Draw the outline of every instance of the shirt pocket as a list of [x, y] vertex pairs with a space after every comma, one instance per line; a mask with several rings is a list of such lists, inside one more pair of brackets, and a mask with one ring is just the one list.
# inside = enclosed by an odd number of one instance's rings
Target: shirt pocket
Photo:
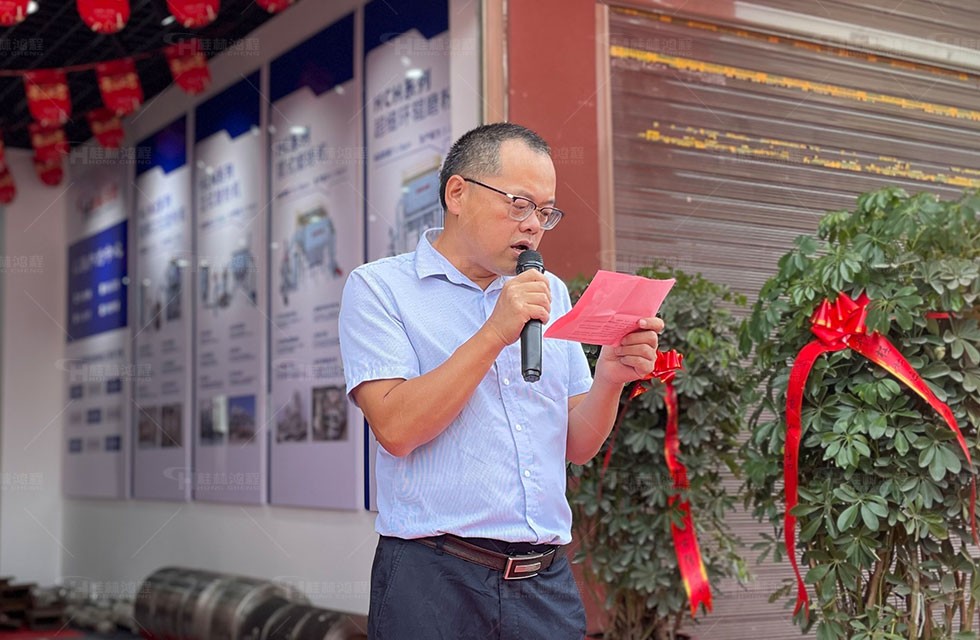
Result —
[[540, 379], [536, 382], [528, 384], [534, 393], [547, 398], [557, 403], [567, 404], [569, 379], [568, 362], [565, 340], [544, 339], [543, 343], [542, 358], [542, 373]]

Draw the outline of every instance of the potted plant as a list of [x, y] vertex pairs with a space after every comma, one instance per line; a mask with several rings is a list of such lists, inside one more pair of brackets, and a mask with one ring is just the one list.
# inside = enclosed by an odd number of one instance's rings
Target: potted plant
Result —
[[[820, 221], [816, 236], [802, 236], [780, 261], [778, 273], [765, 284], [743, 333], [743, 349], [754, 347], [754, 367], [766, 392], [750, 421], [750, 437], [743, 452], [746, 499], [759, 519], [772, 522], [775, 535], [761, 543], [764, 555], [800, 554], [801, 573], [812, 604], [795, 618], [806, 630], [816, 623], [817, 638], [958, 638], [977, 638], [978, 564], [966, 545], [971, 537], [971, 489], [975, 470], [967, 460], [978, 458], [977, 428], [980, 423], [980, 333], [976, 313], [980, 291], [980, 198], [973, 192], [956, 201], [944, 201], [926, 192], [911, 196], [893, 187], [860, 196], [855, 210], [831, 212]], [[868, 338], [842, 338], [841, 348], [816, 358], [806, 382], [788, 377], [803, 347], [814, 340], [813, 321], [825, 328], [824, 300], [834, 301], [842, 293], [857, 301], [855, 309], [866, 316], [863, 336], [879, 333], [880, 352], [862, 350]], [[799, 503], [791, 512], [799, 526], [785, 527], [784, 510], [792, 490], [784, 492], [787, 390], [795, 386], [802, 393], [801, 434], [796, 475]], [[920, 395], [887, 370], [902, 371], [871, 360], [898, 360], [885, 341], [918, 373], [925, 389]], [[924, 398], [930, 395], [950, 408], [953, 421], [964, 435], [962, 446], [954, 428]], [[782, 539], [789, 528], [797, 535], [797, 548], [786, 549]], [[773, 597], [796, 596], [795, 579]], [[856, 333], [862, 330], [853, 315]]]
[[[678, 400], [679, 461], [687, 468], [688, 489], [677, 489], [665, 461], [665, 386], [656, 379], [639, 383], [649, 391], [633, 398], [634, 384], [625, 387], [615, 430], [599, 455], [584, 466], [572, 465], [568, 496], [573, 512], [573, 536], [580, 545], [578, 557], [594, 596], [604, 593], [608, 622], [604, 637], [631, 640], [676, 638], [691, 609], [681, 577], [670, 524], [683, 525], [680, 503], [672, 504], [672, 495], [689, 502], [708, 580], [713, 586], [721, 577], [746, 577], [745, 565], [737, 552], [738, 542], [725, 521], [736, 500], [720, 481], [723, 467], [737, 472], [737, 436], [743, 424], [743, 370], [738, 364], [737, 323], [730, 309], [745, 300], [719, 285], [678, 270], [640, 269], [638, 276], [677, 279], [660, 312], [667, 326], [661, 338], [661, 350], [675, 349], [683, 355], [683, 366], [673, 381]], [[573, 299], [584, 291], [584, 280], [571, 284]], [[598, 347], [585, 347], [593, 366]]]

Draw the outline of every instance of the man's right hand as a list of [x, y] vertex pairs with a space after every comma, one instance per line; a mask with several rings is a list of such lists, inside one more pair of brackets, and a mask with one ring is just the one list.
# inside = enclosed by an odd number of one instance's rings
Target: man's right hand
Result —
[[483, 327], [489, 331], [501, 341], [502, 346], [510, 345], [518, 340], [524, 327], [529, 320], [535, 319], [547, 324], [550, 315], [551, 293], [550, 282], [544, 274], [535, 270], [529, 270], [507, 281], [503, 287], [493, 311]]

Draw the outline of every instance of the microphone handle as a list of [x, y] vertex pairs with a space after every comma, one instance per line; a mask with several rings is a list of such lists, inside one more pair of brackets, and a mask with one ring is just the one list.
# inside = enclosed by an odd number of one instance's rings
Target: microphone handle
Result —
[[540, 320], [529, 320], [521, 331], [521, 351], [522, 373], [524, 380], [528, 382], [535, 382], [540, 380], [542, 364], [542, 324]]

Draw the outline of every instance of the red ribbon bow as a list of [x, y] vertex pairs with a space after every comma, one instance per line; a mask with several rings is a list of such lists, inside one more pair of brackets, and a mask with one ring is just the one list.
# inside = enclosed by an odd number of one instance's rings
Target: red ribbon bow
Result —
[[[642, 383], [656, 378], [665, 385], [665, 405], [667, 413], [667, 421], [664, 444], [666, 464], [673, 480], [673, 487], [686, 490], [689, 486], [686, 469], [679, 459], [678, 416], [678, 403], [676, 390], [673, 384], [676, 372], [682, 368], [683, 356], [675, 350], [658, 351], [652, 372], [642, 379], [634, 382], [614, 426], [600, 473], [599, 495], [601, 499], [602, 480], [610, 463], [615, 444], [615, 439], [630, 402], [650, 389]], [[711, 590], [696, 534], [689, 501], [680, 499], [680, 495], [676, 493], [669, 496], [668, 503], [672, 508], [675, 504], [682, 513], [682, 526], [671, 523], [672, 537], [681, 577], [690, 603], [692, 617], [696, 614], [698, 605], [703, 603], [707, 611], [712, 611]]]
[[[972, 460], [965, 440], [949, 407], [938, 399], [904, 357], [887, 338], [876, 332], [869, 334], [865, 323], [869, 299], [863, 292], [856, 300], [841, 292], [835, 302], [823, 301], [811, 317], [811, 331], [818, 337], [800, 351], [791, 370], [787, 391], [786, 417], [787, 425], [784, 459], [784, 481], [786, 496], [786, 508], [784, 516], [784, 537], [786, 548], [797, 582], [797, 600], [794, 610], [794, 616], [804, 606], [809, 613], [809, 598], [796, 559], [795, 530], [796, 518], [790, 512], [798, 504], [798, 454], [802, 433], [801, 416], [803, 395], [807, 378], [816, 359], [825, 352], [839, 351], [850, 348], [882, 367], [919, 395], [942, 416], [955, 435], [971, 470]], [[970, 518], [973, 541], [978, 542], [976, 522], [976, 479], [974, 475], [971, 485]]]
[[866, 334], [866, 327], [867, 305], [870, 301], [864, 292], [855, 301], [845, 294], [841, 293], [835, 302], [831, 303], [825, 299], [818, 307], [811, 318], [811, 331], [829, 348], [833, 350], [841, 350], [847, 347], [848, 338], [855, 334]]

